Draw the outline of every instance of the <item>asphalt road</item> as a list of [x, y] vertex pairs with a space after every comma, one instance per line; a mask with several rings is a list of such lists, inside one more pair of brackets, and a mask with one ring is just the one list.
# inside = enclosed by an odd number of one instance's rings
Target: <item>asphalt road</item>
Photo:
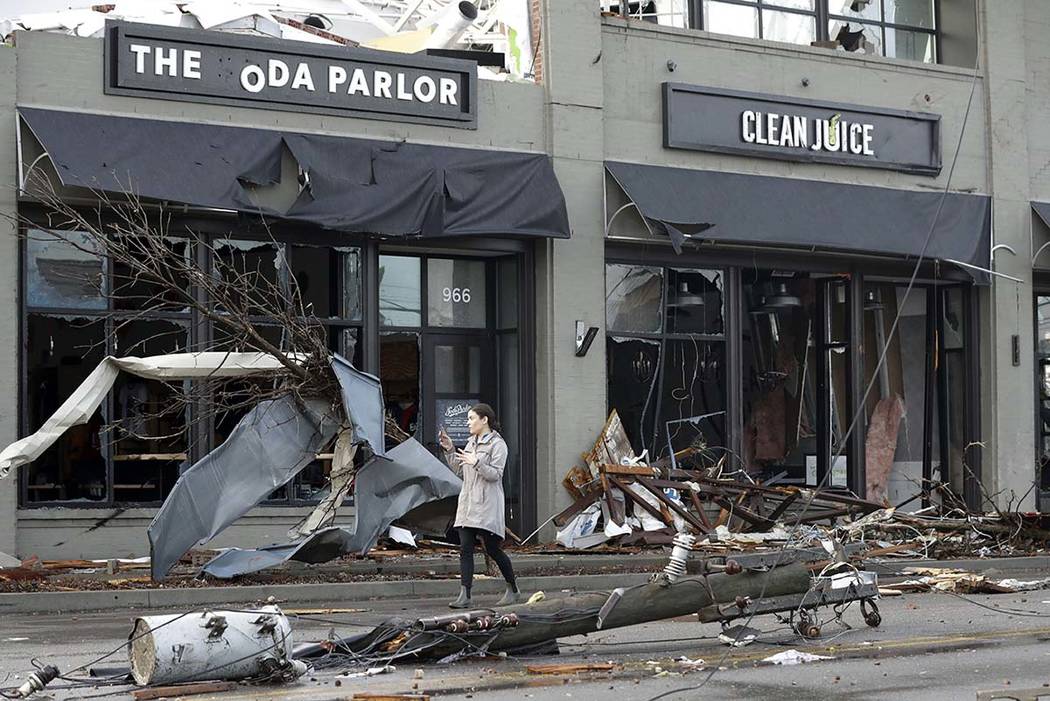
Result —
[[[731, 650], [717, 641], [718, 624], [700, 624], [691, 616], [562, 640], [561, 655], [526, 659], [473, 659], [450, 665], [398, 664], [395, 672], [365, 679], [340, 677], [334, 670], [314, 673], [293, 684], [279, 687], [246, 687], [222, 694], [189, 697], [201, 701], [352, 699], [353, 692], [390, 693], [424, 692], [440, 698], [497, 700], [529, 698], [538, 701], [611, 698], [644, 701], [670, 690], [704, 686], [676, 694], [671, 699], [770, 699], [796, 701], [836, 699], [974, 699], [978, 690], [1043, 688], [1050, 695], [1050, 590], [1013, 595], [955, 596], [940, 593], [914, 594], [881, 600], [883, 623], [879, 629], [866, 628], [855, 605], [844, 614], [850, 630], [829, 620], [819, 641], [802, 641], [770, 616], [756, 618], [751, 625], [764, 632], [754, 644]], [[65, 671], [81, 666], [126, 642], [135, 612], [109, 612], [102, 614], [4, 616], [0, 621], [0, 687], [17, 686], [25, 677], [34, 656]], [[422, 615], [446, 612], [443, 600], [339, 602], [310, 608], [366, 609], [349, 613], [306, 612], [292, 622], [297, 641], [324, 639], [332, 632], [347, 636], [392, 615]], [[53, 699], [128, 698], [129, 687], [71, 688], [59, 679], [47, 691]], [[528, 664], [613, 662], [615, 671], [556, 676], [530, 674]], [[786, 668], [761, 662], [764, 658], [791, 648], [835, 658]], [[126, 652], [122, 650], [101, 665], [126, 665]], [[977, 604], [1028, 613], [1021, 615], [984, 609]], [[704, 664], [690, 664], [677, 660], [683, 656]]]

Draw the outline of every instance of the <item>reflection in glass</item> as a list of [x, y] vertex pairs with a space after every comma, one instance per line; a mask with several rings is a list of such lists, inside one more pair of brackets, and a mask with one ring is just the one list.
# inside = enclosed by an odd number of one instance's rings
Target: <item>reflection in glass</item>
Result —
[[362, 314], [361, 303], [362, 275], [360, 249], [337, 249], [341, 255], [342, 269], [342, 318], [346, 319], [359, 320]]
[[428, 296], [427, 322], [429, 326], [479, 328], [486, 326], [486, 265], [484, 261], [476, 260], [430, 258], [427, 262]]
[[786, 12], [763, 10], [762, 21], [763, 38], [767, 40], [807, 45], [816, 40], [816, 18], [812, 16]]
[[864, 20], [878, 22], [882, 20], [882, 0], [829, 0], [829, 11], [831, 15], [844, 17], [853, 20]]
[[885, 55], [889, 57], [932, 63], [936, 61], [934, 36], [932, 34], [902, 30], [886, 27], [886, 48]]
[[705, 0], [703, 7], [703, 26], [706, 31], [750, 38], [758, 38], [759, 34], [757, 8], [711, 0]]
[[500, 259], [498, 263], [498, 291], [499, 297], [497, 327], [501, 329], [512, 329], [518, 326], [518, 306], [519, 302], [518, 283], [518, 258], [508, 256]]
[[934, 0], [885, 0], [886, 21], [894, 24], [933, 29], [935, 20]]
[[434, 362], [435, 392], [440, 393], [454, 393], [477, 394], [481, 392], [481, 348], [476, 345], [434, 345]]
[[384, 326], [420, 326], [422, 322], [421, 305], [421, 272], [420, 259], [414, 257], [382, 255], [379, 258], [379, 306], [380, 324]]
[[38, 230], [31, 230], [27, 232], [26, 255], [26, 306], [36, 308], [92, 310], [106, 310], [107, 306], [104, 269], [104, 262], [101, 257], [93, 252], [99, 250], [88, 235], [75, 232], [63, 232], [59, 234]]
[[608, 329], [612, 331], [642, 333], [653, 333], [662, 331], [662, 309], [663, 275], [662, 269], [658, 268], [617, 264], [606, 265], [606, 308]]

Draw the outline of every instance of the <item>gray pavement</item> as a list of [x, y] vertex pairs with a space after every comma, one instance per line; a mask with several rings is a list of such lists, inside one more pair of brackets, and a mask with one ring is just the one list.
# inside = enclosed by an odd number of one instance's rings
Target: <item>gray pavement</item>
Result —
[[[614, 696], [619, 700], [647, 700], [665, 691], [699, 685], [715, 670], [702, 689], [682, 692], [670, 698], [744, 699], [973, 699], [977, 690], [1035, 688], [1050, 682], [1050, 590], [1022, 594], [960, 597], [929, 592], [882, 600], [883, 624], [878, 630], [865, 627], [855, 606], [844, 615], [852, 630], [827, 621], [819, 641], [801, 641], [770, 616], [756, 618], [751, 624], [764, 632], [758, 643], [732, 651], [715, 640], [720, 627], [685, 617], [562, 640], [561, 655], [534, 659], [470, 660], [450, 665], [401, 663], [394, 673], [366, 679], [341, 678], [333, 671], [322, 671], [286, 687], [244, 688], [222, 694], [191, 697], [203, 701], [239, 701], [243, 699], [351, 699], [354, 692], [389, 693], [428, 692], [434, 697], [461, 699], [595, 699]], [[24, 677], [33, 656], [68, 671], [119, 647], [127, 638], [135, 611], [109, 611], [91, 614], [5, 615], [0, 620], [0, 686], [11, 686]], [[370, 626], [391, 615], [425, 615], [446, 611], [443, 598], [315, 603], [292, 621], [297, 641], [322, 639], [334, 632], [343, 636]], [[608, 662], [620, 665], [614, 672], [551, 677], [527, 673], [528, 664]], [[792, 667], [775, 667], [760, 663], [765, 657], [792, 648], [832, 656], [836, 659]], [[65, 688], [57, 681], [49, 691], [53, 699], [80, 699], [108, 693], [105, 698], [128, 698], [127, 688]], [[682, 656], [706, 661], [699, 670], [677, 661]], [[102, 665], [125, 664], [123, 650]], [[338, 612], [320, 613], [315, 609], [332, 607]], [[414, 679], [416, 669], [423, 670], [421, 679]], [[1013, 610], [1013, 614], [981, 606]]]

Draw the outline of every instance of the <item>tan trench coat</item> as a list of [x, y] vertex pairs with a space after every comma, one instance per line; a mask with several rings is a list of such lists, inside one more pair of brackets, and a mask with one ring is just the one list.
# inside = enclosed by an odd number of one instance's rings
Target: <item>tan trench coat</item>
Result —
[[456, 459], [456, 450], [444, 452], [445, 461], [453, 471], [463, 479], [463, 486], [459, 498], [454, 526], [483, 529], [503, 539], [505, 532], [505, 501], [502, 477], [508, 455], [507, 445], [498, 432], [492, 431], [479, 438], [472, 435], [463, 450], [478, 456], [478, 463], [474, 466], [459, 463]]

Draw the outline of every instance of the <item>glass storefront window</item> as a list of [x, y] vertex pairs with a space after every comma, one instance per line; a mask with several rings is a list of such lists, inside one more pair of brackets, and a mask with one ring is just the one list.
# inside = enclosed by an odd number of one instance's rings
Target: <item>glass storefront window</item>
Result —
[[428, 258], [427, 263], [427, 322], [429, 326], [483, 328], [487, 322], [486, 265], [484, 261], [479, 260]]
[[691, 333], [713, 335], [720, 335], [724, 333], [724, 318], [723, 275], [721, 271], [694, 269], [669, 269], [668, 274], [667, 333]]
[[27, 232], [26, 253], [26, 307], [43, 309], [97, 310], [104, 311], [107, 307], [104, 260], [95, 252], [97, 248], [89, 235], [67, 232], [57, 234], [42, 230], [31, 230]]
[[379, 260], [379, 313], [381, 326], [400, 326], [417, 327], [422, 324], [421, 301], [421, 267], [419, 258], [406, 256], [380, 255]]
[[620, 264], [608, 264], [606, 268], [606, 317], [609, 332], [658, 333], [663, 330], [663, 270], [658, 268]]

